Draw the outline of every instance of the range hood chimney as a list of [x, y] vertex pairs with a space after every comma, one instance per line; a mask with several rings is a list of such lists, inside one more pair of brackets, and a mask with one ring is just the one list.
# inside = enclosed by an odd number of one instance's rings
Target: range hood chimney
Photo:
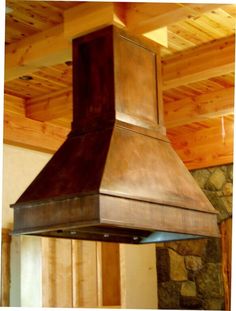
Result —
[[12, 207], [14, 208], [14, 234], [25, 234], [42, 236], [105, 241], [134, 244], [204, 237], [218, 237], [217, 213], [200, 189], [171, 146], [165, 134], [165, 130], [161, 123], [163, 118], [161, 99], [158, 95], [158, 48], [150, 46], [114, 27], [110, 26], [73, 40], [73, 117], [72, 128], [68, 138], [31, 184]]

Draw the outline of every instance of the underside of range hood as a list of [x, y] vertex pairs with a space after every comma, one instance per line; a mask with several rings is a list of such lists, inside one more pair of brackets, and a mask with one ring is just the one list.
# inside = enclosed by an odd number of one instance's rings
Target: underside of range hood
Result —
[[73, 40], [73, 119], [71, 132], [65, 142], [14, 205], [14, 233], [56, 237], [128, 243], [143, 243], [204, 237], [218, 237], [217, 215], [215, 210], [195, 182], [193, 178], [176, 154], [165, 135], [165, 130], [162, 125], [163, 113], [158, 87], [158, 48], [150, 46], [111, 26]]

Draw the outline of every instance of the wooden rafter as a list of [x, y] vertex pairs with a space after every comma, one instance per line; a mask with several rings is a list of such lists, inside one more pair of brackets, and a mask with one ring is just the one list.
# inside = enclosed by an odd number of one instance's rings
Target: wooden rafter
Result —
[[[6, 64], [5, 77], [5, 81], [8, 81], [18, 77], [35, 71], [44, 66], [50, 66], [68, 61], [72, 59], [71, 44], [71, 40], [74, 38], [103, 27], [108, 25], [115, 24], [120, 27], [125, 27], [122, 21], [122, 11], [119, 5], [113, 4], [108, 2], [99, 4], [91, 2], [89, 3], [83, 3], [73, 8], [69, 9], [64, 12], [64, 23], [26, 38], [18, 42], [13, 43], [6, 47], [5, 60]], [[167, 31], [164, 27], [158, 34], [158, 36], [148, 36], [153, 40], [160, 43], [163, 41], [166, 46], [166, 41]]]
[[53, 153], [57, 150], [65, 139], [69, 131], [69, 129], [62, 127], [37, 121], [9, 112], [4, 112], [4, 142], [8, 144], [18, 145], [23, 147], [42, 151], [46, 152]]
[[175, 101], [164, 104], [165, 120], [166, 128], [170, 128], [191, 123], [206, 120], [210, 118], [214, 118], [231, 114], [233, 114], [234, 110], [234, 87], [230, 88], [226, 88], [219, 91], [211, 92], [193, 97], [187, 97], [180, 100]]
[[[164, 104], [165, 122], [166, 127], [170, 128], [195, 122], [199, 122], [211, 118], [233, 114], [234, 110], [234, 88], [233, 87], [211, 92], [193, 97], [189, 97]], [[43, 96], [37, 99], [30, 101], [26, 101], [26, 116], [29, 118], [40, 121], [48, 121], [66, 116], [70, 119], [72, 119], [72, 92], [71, 87], [63, 91], [52, 93], [48, 96]]]
[[234, 162], [233, 161], [233, 120], [227, 120], [225, 117], [224, 125], [224, 129], [222, 126], [222, 121], [220, 117], [216, 121], [214, 126], [206, 127], [193, 132], [185, 130], [184, 131], [175, 127], [174, 131], [171, 129], [166, 132], [174, 148], [180, 157], [188, 168], [189, 169], [194, 169], [207, 167], [220, 165]]
[[218, 8], [222, 6], [222, 4], [193, 4], [171, 3], [129, 3], [126, 4], [124, 21], [125, 20], [127, 28], [131, 30], [136, 33], [145, 33], [150, 32], [158, 28], [164, 27], [177, 22], [184, 19], [189, 19], [196, 18], [200, 15], [204, 13]]
[[166, 58], [162, 61], [163, 65], [163, 90], [164, 90], [208, 79], [213, 77], [225, 75], [234, 71], [235, 63], [235, 40], [234, 36], [229, 36], [229, 37], [213, 41], [196, 48], [188, 50]]
[[26, 112], [26, 116], [31, 119], [41, 121], [48, 121], [62, 117], [67, 117], [72, 120], [72, 94], [71, 87], [67, 89], [60, 92], [55, 92], [54, 96], [50, 96], [46, 97], [44, 96], [40, 98], [36, 101], [30, 101], [26, 102], [26, 107], [25, 105]]
[[5, 81], [12, 80], [20, 76], [31, 73], [38, 70], [40, 68], [46, 66], [50, 66], [56, 64], [63, 63], [68, 60], [71, 60], [71, 45], [69, 41], [64, 37], [63, 32], [63, 25], [53, 27], [49, 30], [43, 32], [26, 38], [18, 43], [13, 43], [6, 47], [5, 56]]
[[13, 112], [13, 113], [21, 115], [25, 115], [25, 100], [21, 98], [12, 95], [6, 94], [4, 94], [4, 111]]
[[[225, 136], [222, 136], [222, 129], [221, 120], [219, 119], [217, 126], [205, 128], [194, 132], [181, 131], [181, 126], [179, 133], [175, 127], [174, 132], [170, 129], [167, 133], [170, 140], [174, 148], [182, 160], [189, 169], [193, 169], [217, 165], [229, 163], [233, 163], [233, 121], [225, 122]], [[67, 128], [45, 122], [36, 121], [14, 113], [6, 111], [4, 115], [4, 142], [10, 144], [17, 145], [28, 148], [46, 152], [53, 153], [60, 147], [69, 132], [69, 128]]]

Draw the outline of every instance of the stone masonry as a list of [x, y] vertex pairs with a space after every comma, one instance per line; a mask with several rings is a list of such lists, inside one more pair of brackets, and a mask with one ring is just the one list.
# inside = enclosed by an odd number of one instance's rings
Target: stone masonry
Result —
[[212, 204], [219, 212], [218, 219], [219, 223], [228, 218], [232, 216], [232, 201], [233, 179], [233, 165], [226, 165], [228, 166], [223, 166], [211, 168], [203, 169], [192, 171], [192, 175], [209, 200]]
[[[158, 291], [158, 309], [174, 309], [197, 310], [201, 309], [210, 310], [224, 310], [224, 292], [221, 268], [221, 241], [215, 237], [210, 239], [192, 240], [162, 243], [157, 245], [156, 249], [157, 263]], [[192, 175], [213, 205], [219, 212], [218, 219], [218, 223], [223, 221], [232, 216], [232, 208], [233, 166], [231, 165], [223, 166], [192, 171]]]

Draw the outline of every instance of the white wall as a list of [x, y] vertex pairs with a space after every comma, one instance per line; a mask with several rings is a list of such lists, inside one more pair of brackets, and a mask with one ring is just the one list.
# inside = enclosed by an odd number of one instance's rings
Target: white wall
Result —
[[45, 165], [51, 157], [51, 154], [44, 153], [5, 144], [3, 147], [3, 189], [2, 198], [3, 202], [2, 207], [2, 228], [12, 228], [13, 218], [13, 210], [8, 206], [14, 203], [19, 197], [22, 193], [33, 180]]
[[156, 261], [156, 249], [155, 244], [137, 245], [132, 245], [120, 244], [120, 251], [121, 273], [121, 302], [122, 308], [126, 308], [128, 309], [132, 308], [143, 309], [157, 309], [158, 304], [157, 297], [157, 284]]

